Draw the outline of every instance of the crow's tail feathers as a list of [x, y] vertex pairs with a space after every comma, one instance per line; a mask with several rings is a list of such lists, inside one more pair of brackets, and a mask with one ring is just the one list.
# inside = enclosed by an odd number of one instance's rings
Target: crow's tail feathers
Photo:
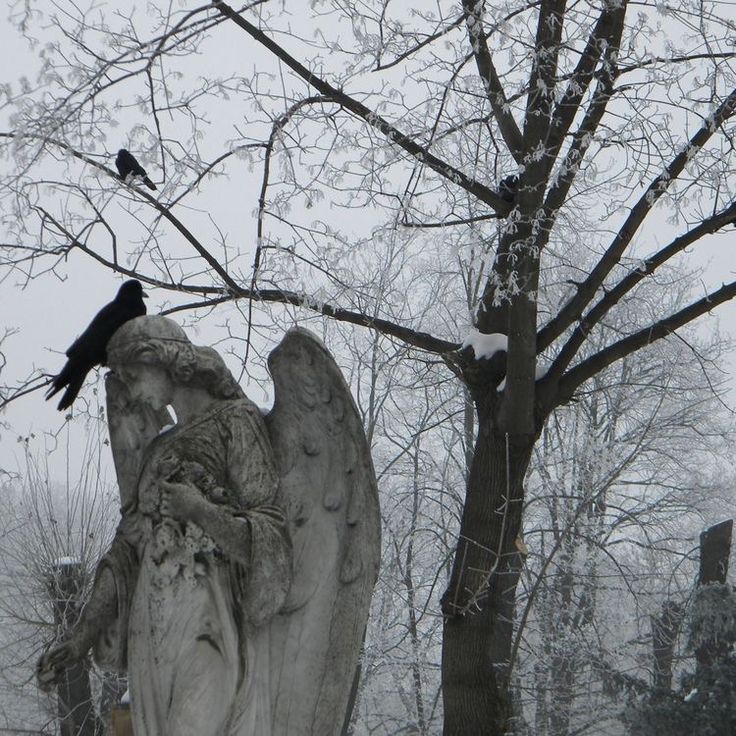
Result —
[[47, 401], [60, 391], [63, 386], [56, 384], [56, 379], [53, 379], [51, 387], [47, 391], [45, 395], [45, 399]]
[[68, 360], [61, 372], [53, 379], [50, 387], [45, 395], [47, 401], [60, 391], [65, 388], [66, 390], [57, 408], [62, 411], [70, 407], [80, 391], [89, 370], [90, 369]]
[[50, 388], [46, 391], [45, 398], [47, 401], [64, 388], [71, 380], [73, 371], [71, 362], [67, 361], [60, 373], [52, 379]]
[[[132, 172], [124, 176], [119, 176], [122, 181], [130, 186], [137, 184], [141, 180], [148, 188], [155, 191], [157, 187], [146, 174], [137, 174], [136, 172]], [[137, 179], [137, 177], [141, 177], [141, 179]]]
[[70, 407], [76, 398], [84, 382], [86, 376], [86, 372], [80, 372], [76, 375], [72, 376], [68, 384], [65, 392], [57, 407], [60, 412]]

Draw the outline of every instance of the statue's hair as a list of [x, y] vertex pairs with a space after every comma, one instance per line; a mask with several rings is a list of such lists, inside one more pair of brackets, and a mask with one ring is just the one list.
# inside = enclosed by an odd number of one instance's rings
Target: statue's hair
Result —
[[244, 397], [244, 393], [226, 366], [218, 352], [211, 348], [192, 344], [182, 329], [172, 320], [158, 316], [142, 316], [129, 321], [116, 331], [107, 346], [107, 362], [110, 366], [140, 363], [163, 368], [175, 384], [203, 389], [216, 399], [231, 399]]

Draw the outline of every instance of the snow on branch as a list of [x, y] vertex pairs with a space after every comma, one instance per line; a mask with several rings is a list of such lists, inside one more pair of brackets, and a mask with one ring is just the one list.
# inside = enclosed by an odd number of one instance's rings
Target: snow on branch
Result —
[[460, 349], [463, 350], [469, 347], [473, 349], [475, 360], [488, 359], [492, 358], [495, 353], [501, 351], [507, 351], [508, 347], [508, 337], [501, 333], [495, 333], [485, 334], [472, 329], [464, 339]]

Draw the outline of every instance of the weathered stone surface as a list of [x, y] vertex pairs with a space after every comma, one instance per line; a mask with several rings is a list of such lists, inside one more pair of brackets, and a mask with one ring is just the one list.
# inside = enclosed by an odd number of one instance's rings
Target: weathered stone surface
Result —
[[38, 663], [41, 684], [53, 683], [64, 667], [93, 648], [98, 662], [128, 672], [135, 736], [195, 735], [200, 736], [327, 736], [341, 732], [378, 567], [380, 529], [375, 477], [360, 419], [342, 375], [322, 343], [304, 330], [291, 330], [269, 358], [277, 400], [266, 418], [245, 395], [214, 350], [193, 345], [177, 325], [164, 317], [142, 317], [125, 324], [108, 344], [107, 395], [111, 442], [120, 489], [122, 518], [111, 548], [100, 563], [90, 600], [71, 639], [50, 650]]

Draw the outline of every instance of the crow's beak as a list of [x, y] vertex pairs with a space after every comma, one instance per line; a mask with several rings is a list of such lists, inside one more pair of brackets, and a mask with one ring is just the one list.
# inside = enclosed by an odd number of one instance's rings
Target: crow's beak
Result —
[[144, 291], [142, 291], [141, 294], [143, 298], [148, 298], [148, 294]]

